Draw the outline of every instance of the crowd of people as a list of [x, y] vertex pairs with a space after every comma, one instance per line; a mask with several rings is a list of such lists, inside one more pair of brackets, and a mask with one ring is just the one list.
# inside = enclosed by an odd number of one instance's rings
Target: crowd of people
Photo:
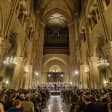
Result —
[[38, 92], [35, 88], [35, 90], [26, 90], [22, 89], [16, 90], [11, 89], [9, 90], [3, 90], [0, 94], [0, 112], [41, 112], [41, 109], [44, 108], [45, 108], [47, 101], [49, 98], [49, 93], [47, 89], [45, 88], [38, 88]]
[[[70, 85], [71, 86], [66, 87], [62, 86], [61, 88], [60, 86], [60, 94], [63, 100], [63, 101], [66, 105], [70, 105], [70, 110], [67, 112], [112, 112], [112, 89], [79, 89]], [[42, 109], [46, 108], [47, 103], [50, 96], [50, 88], [51, 90], [53, 89], [48, 86], [39, 86], [38, 89], [24, 90], [25, 89], [14, 90], [12, 89], [4, 90], [0, 92], [0, 112], [42, 112]]]
[[62, 90], [61, 94], [63, 98], [63, 101], [67, 104], [71, 104], [70, 107], [70, 112], [112, 112], [112, 89], [99, 89], [101, 90], [93, 89], [85, 89], [70, 88]]

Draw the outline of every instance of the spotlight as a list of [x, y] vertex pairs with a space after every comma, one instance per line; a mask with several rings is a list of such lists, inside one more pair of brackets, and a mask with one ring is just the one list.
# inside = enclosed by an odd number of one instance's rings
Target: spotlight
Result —
[[63, 77], [63, 74], [59, 75], [62, 77]]
[[80, 73], [78, 72], [80, 71], [76, 70], [74, 71], [75, 75], [78, 75]]
[[48, 77], [51, 77], [51, 74], [48, 74]]
[[4, 82], [7, 84], [9, 84], [9, 81], [7, 80]]
[[35, 72], [35, 75], [38, 76], [40, 74], [37, 72]]

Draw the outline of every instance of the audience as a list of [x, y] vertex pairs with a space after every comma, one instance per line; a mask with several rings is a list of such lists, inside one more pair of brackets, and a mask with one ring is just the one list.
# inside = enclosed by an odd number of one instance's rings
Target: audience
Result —
[[[112, 112], [112, 89], [98, 89], [100, 90], [94, 89], [79, 89], [70, 85], [70, 86], [65, 87], [63, 86], [59, 88], [61, 92], [61, 97], [63, 98], [63, 102], [70, 106], [70, 112]], [[50, 94], [50, 85], [49, 87], [45, 86], [43, 87], [39, 86], [38, 89], [25, 90], [23, 89], [15, 90], [11, 89], [7, 90], [2, 90], [4, 91], [0, 92], [0, 112], [41, 112], [42, 109], [46, 107]]]
[[66, 89], [64, 88], [61, 93], [62, 96], [64, 100], [63, 101], [67, 104], [68, 104], [68, 100], [70, 99], [71, 96], [71, 102], [70, 100], [71, 107], [70, 112], [112, 112], [112, 89], [98, 89], [100, 90], [94, 89], [78, 89], [73, 87], [72, 89], [70, 88], [66, 88]]

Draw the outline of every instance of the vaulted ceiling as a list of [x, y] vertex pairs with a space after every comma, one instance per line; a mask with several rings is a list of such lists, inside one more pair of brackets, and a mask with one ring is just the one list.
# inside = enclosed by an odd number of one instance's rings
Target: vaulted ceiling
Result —
[[[81, 0], [78, 0], [78, 3], [77, 0], [34, 0], [35, 9], [33, 9], [37, 12], [38, 10], [41, 18], [41, 21], [46, 25], [45, 29], [44, 50], [45, 55], [47, 53], [45, 52], [50, 53], [52, 52], [57, 53], [69, 53], [69, 37], [68, 28], [68, 24], [74, 21], [76, 13], [78, 13], [80, 12], [79, 8], [80, 9]], [[37, 16], [38, 18], [38, 15]]]
[[78, 3], [77, 0], [34, 0], [35, 10], [39, 10], [41, 14], [41, 16], [44, 22], [54, 23], [56, 20], [56, 22], [61, 21], [61, 23], [65, 22], [65, 18], [67, 21], [67, 22], [71, 22], [73, 19], [76, 12], [77, 14], [77, 12], [79, 13], [80, 1], [82, 0], [78, 0]]

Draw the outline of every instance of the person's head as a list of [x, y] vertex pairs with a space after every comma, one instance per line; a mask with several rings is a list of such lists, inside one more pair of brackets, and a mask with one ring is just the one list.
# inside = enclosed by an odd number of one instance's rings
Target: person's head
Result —
[[85, 96], [87, 97], [84, 98], [85, 104], [91, 103], [89, 102], [92, 102], [90, 97]]
[[100, 99], [100, 95], [98, 93], [95, 97], [96, 101], [99, 101]]
[[107, 98], [103, 98], [102, 101], [103, 103], [107, 103], [108, 101], [108, 99]]
[[25, 97], [24, 93], [21, 93], [19, 96], [21, 100], [25, 100]]
[[72, 103], [76, 102], [80, 99], [79, 98], [75, 93], [73, 96]]
[[21, 107], [21, 101], [19, 100], [15, 100], [14, 103], [14, 107], [19, 108]]

